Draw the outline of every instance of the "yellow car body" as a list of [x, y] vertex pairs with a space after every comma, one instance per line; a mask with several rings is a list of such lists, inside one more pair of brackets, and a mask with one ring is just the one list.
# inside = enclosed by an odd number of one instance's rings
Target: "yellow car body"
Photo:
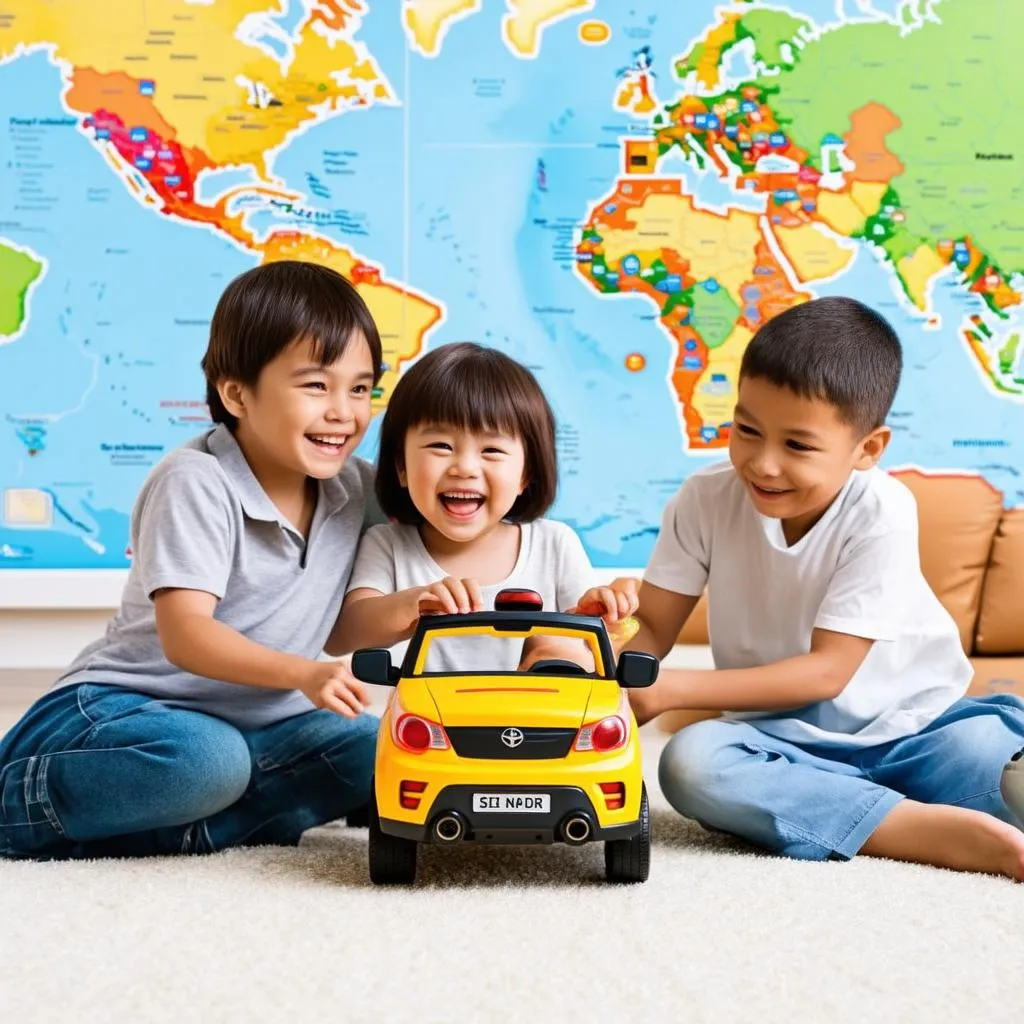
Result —
[[[375, 881], [411, 881], [415, 870], [415, 843], [451, 845], [461, 842], [506, 844], [605, 841], [607, 859], [636, 863], [633, 870], [607, 869], [612, 880], [637, 881], [646, 878], [649, 855], [649, 825], [639, 737], [626, 693], [615, 673], [615, 659], [601, 619], [555, 613], [500, 611], [421, 619], [400, 672], [387, 668], [396, 688], [381, 721], [375, 760], [374, 799], [371, 809], [371, 874]], [[528, 672], [438, 674], [425, 671], [431, 645], [440, 639], [468, 633], [482, 637], [562, 637], [584, 642], [593, 657], [595, 671], [589, 672], [561, 661], [541, 663]], [[380, 659], [387, 651], [358, 653], [353, 663], [357, 676], [367, 654]], [[363, 670], [362, 678], [381, 683], [382, 675]], [[645, 849], [630, 851], [639, 838]], [[625, 655], [654, 662], [649, 655]]]

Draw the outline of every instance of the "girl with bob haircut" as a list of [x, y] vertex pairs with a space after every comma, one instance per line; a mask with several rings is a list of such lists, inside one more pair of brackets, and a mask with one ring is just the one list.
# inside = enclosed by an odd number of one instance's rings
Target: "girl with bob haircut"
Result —
[[[421, 614], [457, 614], [491, 609], [500, 589], [522, 586], [540, 593], [546, 610], [571, 611], [591, 583], [592, 570], [580, 540], [569, 526], [543, 517], [555, 500], [557, 485], [555, 417], [531, 371], [501, 352], [472, 343], [450, 343], [428, 353], [402, 376], [395, 388], [382, 422], [376, 482], [378, 501], [391, 523], [373, 527], [363, 536], [330, 653], [342, 655], [358, 647], [391, 647], [394, 660], [401, 657]], [[568, 657], [586, 666], [587, 654], [576, 641], [530, 640], [524, 649], [516, 639], [447, 638], [431, 647], [428, 672], [513, 671], [543, 657]]]

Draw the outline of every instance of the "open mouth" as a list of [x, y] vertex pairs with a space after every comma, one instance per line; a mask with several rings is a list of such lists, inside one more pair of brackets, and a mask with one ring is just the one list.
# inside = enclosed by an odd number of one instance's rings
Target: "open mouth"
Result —
[[320, 454], [330, 457], [339, 457], [344, 451], [351, 435], [339, 434], [306, 434], [306, 439], [317, 449]]
[[750, 485], [755, 494], [760, 498], [767, 501], [777, 500], [791, 493], [791, 489], [775, 488], [765, 488], [751, 482]]
[[477, 491], [448, 491], [440, 494], [439, 499], [446, 512], [453, 518], [461, 520], [471, 519], [485, 503], [485, 497]]

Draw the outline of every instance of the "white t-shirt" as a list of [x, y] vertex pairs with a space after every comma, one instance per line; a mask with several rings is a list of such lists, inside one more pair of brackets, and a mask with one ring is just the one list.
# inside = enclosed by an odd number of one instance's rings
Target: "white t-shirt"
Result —
[[[594, 585], [593, 572], [581, 541], [570, 527], [557, 521], [543, 519], [520, 524], [520, 549], [515, 566], [506, 580], [480, 587], [485, 609], [493, 609], [496, 593], [505, 588], [528, 588], [541, 594], [544, 611], [565, 611], [574, 606], [587, 589]], [[347, 592], [366, 587], [387, 594], [440, 581], [449, 575], [428, 555], [416, 526], [393, 523], [370, 528], [362, 537]], [[515, 638], [445, 637], [432, 644], [426, 668], [428, 672], [511, 672], [517, 670], [524, 641]], [[400, 642], [391, 648], [393, 664], [400, 664], [409, 641]]]
[[731, 712], [729, 719], [754, 719], [761, 731], [791, 742], [870, 747], [923, 729], [964, 694], [973, 673], [954, 622], [929, 587], [920, 570], [916, 503], [909, 489], [879, 468], [853, 474], [822, 518], [792, 547], [786, 545], [780, 520], [759, 515], [731, 464], [722, 462], [694, 474], [668, 503], [645, 579], [661, 589], [698, 596], [707, 584], [710, 639], [715, 666], [722, 669], [760, 666], [807, 653], [815, 627], [876, 640], [851, 681], [837, 697], [789, 712]]

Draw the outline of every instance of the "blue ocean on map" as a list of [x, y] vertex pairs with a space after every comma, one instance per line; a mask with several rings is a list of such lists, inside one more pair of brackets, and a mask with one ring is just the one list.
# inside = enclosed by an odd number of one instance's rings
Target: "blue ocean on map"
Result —
[[[413, 50], [395, 4], [367, 0], [368, 13], [353, 18], [354, 40], [374, 59], [391, 97], [316, 118], [268, 154], [266, 176], [252, 164], [218, 166], [199, 175], [194, 202], [205, 205], [230, 191], [255, 244], [282, 230], [313, 232], [380, 270], [383, 280], [437, 305], [444, 315], [425, 340], [427, 348], [469, 339], [502, 349], [534, 370], [550, 399], [559, 423], [560, 488], [553, 515], [576, 528], [595, 566], [606, 571], [641, 568], [649, 557], [665, 502], [690, 473], [726, 452], [688, 449], [681, 401], [670, 379], [678, 344], [660, 324], [653, 300], [635, 293], [600, 294], [576, 261], [582, 229], [595, 209], [608, 202], [624, 172], [623, 139], [649, 135], [647, 120], [615, 105], [617, 93], [642, 60], [651, 60], [649, 83], [661, 104], [679, 98], [674, 62], [716, 21], [716, 3], [597, 2], [595, 10], [546, 25], [535, 58], [516, 56], [501, 37], [506, 5], [496, 2], [450, 24], [433, 58]], [[162, 456], [207, 427], [200, 362], [217, 298], [230, 280], [259, 257], [214, 227], [163, 214], [63, 102], [67, 68], [40, 48], [0, 64], [0, 211], [0, 243], [32, 254], [45, 268], [27, 298], [24, 329], [12, 340], [0, 338], [0, 569], [127, 568], [130, 510], [145, 476]], [[959, 334], [968, 317], [988, 312], [951, 269], [933, 279], [927, 314], [910, 305], [880, 251], [863, 242], [839, 276], [803, 287], [816, 295], [854, 295], [880, 310], [896, 327], [905, 345], [906, 369], [891, 419], [894, 434], [885, 465], [982, 474], [1012, 504], [1024, 504], [1021, 404], [995, 389]], [[675, 148], [658, 163], [658, 176], [677, 180], [698, 211], [760, 213], [766, 200]], [[283, 58], [296, 43], [307, 9], [295, 0], [248, 31], [260, 54]], [[846, 18], [894, 18], [899, 1], [799, 0], [788, 8], [827, 28]], [[754, 75], [751, 47], [739, 47], [722, 62], [722, 76], [737, 83]], [[582, 45], [578, 26], [586, 17], [601, 18], [611, 33], [606, 45]], [[375, 458], [379, 423], [373, 423], [359, 454]], [[1018, 329], [1016, 313], [1003, 326]]]

